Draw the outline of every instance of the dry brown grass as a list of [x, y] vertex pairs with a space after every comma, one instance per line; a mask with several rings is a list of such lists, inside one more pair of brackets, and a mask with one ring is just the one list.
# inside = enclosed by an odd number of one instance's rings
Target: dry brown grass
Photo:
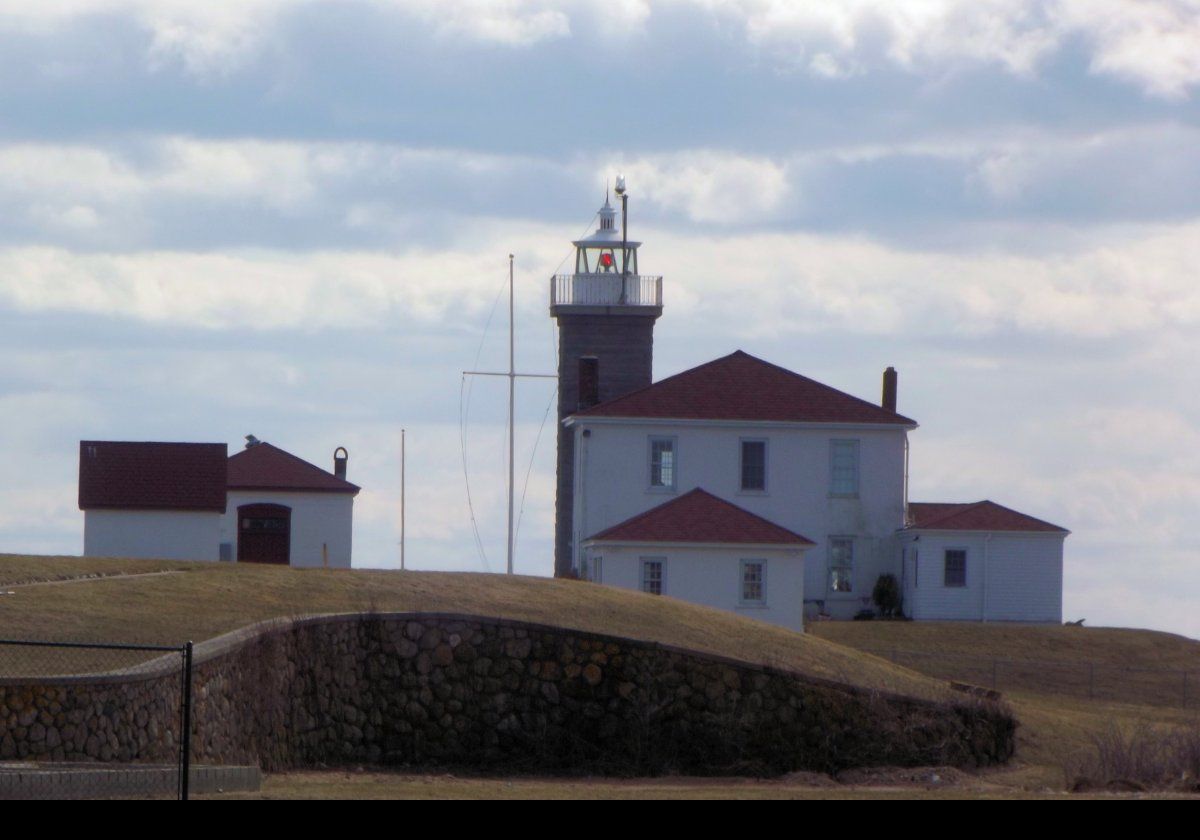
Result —
[[991, 658], [1092, 663], [1115, 667], [1178, 669], [1200, 669], [1200, 641], [1169, 633], [1135, 629], [994, 623], [873, 621], [869, 622], [816, 622], [807, 627], [812, 635], [854, 648], [972, 655]]
[[936, 678], [974, 683], [1009, 692], [1030, 692], [1081, 697], [1110, 702], [1200, 708], [1200, 642], [1177, 635], [1132, 629], [964, 623], [859, 622], [847, 623], [821, 622], [810, 627], [814, 635], [876, 654]]
[[[466, 613], [536, 622], [657, 642], [789, 669], [866, 688], [941, 699], [949, 694], [943, 684], [877, 658], [813, 637], [685, 602], [576, 581], [485, 574], [277, 568], [246, 565], [0, 556], [0, 580], [26, 579], [38, 569], [48, 579], [100, 575], [75, 582], [24, 586], [0, 598], [0, 638], [174, 643], [203, 640], [272, 617], [355, 611], [414, 611]], [[166, 570], [177, 573], [151, 576], [145, 573]]]
[[175, 561], [147, 560], [98, 560], [94, 558], [0, 554], [0, 588], [27, 585], [32, 583], [77, 580], [81, 580], [104, 576], [144, 574], [186, 568], [192, 564]]
[[[937, 622], [821, 622], [810, 626], [810, 634], [859, 649], [908, 651], [924, 655], [898, 658], [902, 662], [933, 676], [990, 684], [989, 659], [1039, 663], [1025, 667], [1002, 666], [999, 686], [1020, 722], [1016, 757], [1011, 766], [987, 773], [989, 780], [1029, 790], [1062, 790], [1073, 767], [1092, 760], [1099, 741], [1115, 727], [1128, 732], [1148, 725], [1165, 732], [1197, 731], [1200, 719], [1194, 700], [1190, 710], [1182, 709], [1178, 671], [1200, 671], [1200, 642], [1173, 634], [1132, 629]], [[1089, 663], [1096, 666], [1094, 687], [1088, 684]], [[1200, 683], [1193, 683], [1193, 696], [1200, 700]], [[1089, 689], [1100, 699], [1088, 699]], [[1154, 674], [1145, 669], [1159, 669], [1164, 673]], [[1045, 663], [1063, 663], [1059, 668]]]

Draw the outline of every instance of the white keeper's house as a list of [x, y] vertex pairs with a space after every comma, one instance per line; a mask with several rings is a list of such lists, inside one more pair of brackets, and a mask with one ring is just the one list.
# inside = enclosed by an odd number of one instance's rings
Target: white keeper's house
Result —
[[653, 324], [662, 313], [662, 278], [637, 274], [637, 244], [616, 231], [615, 212], [606, 201], [597, 234], [576, 242], [576, 272], [551, 280], [551, 313], [559, 324], [559, 436], [556, 573], [723, 608], [799, 630], [805, 617], [851, 618], [871, 608], [874, 587], [881, 575], [893, 575], [902, 593], [904, 615], [929, 620], [1061, 622], [1064, 529], [989, 501], [959, 504], [916, 503], [908, 501], [909, 436], [918, 423], [897, 412], [897, 373], [886, 369], [880, 402], [867, 401], [740, 351], [656, 382], [651, 379]]
[[246, 447], [229, 458], [226, 444], [204, 443], [85, 441], [80, 442], [79, 505], [84, 514], [84, 556], [197, 560], [340, 568], [351, 567], [353, 501], [360, 488], [345, 479], [348, 456], [342, 447], [335, 451], [332, 474], [277, 447], [249, 436]]

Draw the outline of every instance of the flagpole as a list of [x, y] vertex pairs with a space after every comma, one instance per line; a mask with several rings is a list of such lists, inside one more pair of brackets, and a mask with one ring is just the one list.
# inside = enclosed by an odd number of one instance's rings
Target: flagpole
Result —
[[514, 308], [514, 255], [509, 253], [509, 284], [510, 288], [509, 305], [510, 322], [509, 351], [510, 363], [508, 375], [509, 383], [509, 448], [508, 471], [508, 509], [507, 574], [512, 575], [514, 571], [513, 556], [514, 488], [515, 426], [514, 421], [515, 389], [515, 331]]
[[400, 511], [400, 566], [401, 570], [405, 570], [405, 474], [405, 443], [406, 431], [402, 428], [401, 433], [401, 488]]
[[514, 534], [515, 475], [515, 382], [517, 378], [533, 378], [558, 379], [556, 374], [542, 374], [518, 373], [515, 369], [515, 324], [514, 255], [509, 253], [509, 309], [510, 323], [509, 346], [509, 367], [507, 371], [463, 371], [464, 376], [478, 375], [483, 376], [508, 377], [509, 382], [508, 423], [509, 427], [508, 446], [508, 502], [507, 519], [508, 523], [507, 544], [507, 573], [511, 576], [514, 572], [515, 539]]

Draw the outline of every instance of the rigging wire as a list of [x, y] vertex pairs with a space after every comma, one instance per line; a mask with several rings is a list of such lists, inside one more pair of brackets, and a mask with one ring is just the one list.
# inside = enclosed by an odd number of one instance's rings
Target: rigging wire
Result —
[[[538, 447], [544, 431], [548, 417], [558, 392], [557, 385], [552, 392], [542, 419], [531, 454], [523, 486], [520, 507], [514, 532], [514, 555], [519, 541], [520, 526], [523, 516], [529, 483]], [[552, 322], [548, 331], [556, 371], [559, 363], [558, 345], [555, 339], [555, 330]], [[582, 232], [575, 239], [581, 239], [586, 236], [599, 214], [598, 210], [589, 220]], [[552, 276], [557, 275], [572, 254], [569, 250], [552, 272]]]
[[[473, 384], [464, 373], [460, 387], [460, 415], [459, 419], [460, 447], [469, 513], [476, 546], [486, 571], [490, 573], [491, 569], [482, 540], [474, 510], [470, 484], [465, 429], [468, 418]], [[477, 368], [491, 323], [503, 294], [505, 284], [501, 284], [483, 329], [472, 368]]]
[[[473, 385], [464, 373], [460, 386], [459, 424], [461, 458], [469, 512], [475, 544], [486, 571], [491, 571], [475, 514], [470, 486], [465, 430], [468, 418]], [[523, 486], [520, 510], [513, 536], [513, 552], [515, 556], [528, 487], [539, 444], [557, 392], [557, 385], [547, 405], [531, 454]], [[483, 330], [472, 368], [477, 368], [487, 334], [504, 291], [503, 283], [493, 303]], [[558, 348], [553, 325], [551, 325], [549, 334], [556, 370], [559, 362]], [[592, 216], [577, 239], [582, 239], [588, 233], [599, 214], [598, 210]], [[572, 254], [569, 250], [551, 274], [556, 276]], [[507, 435], [508, 423], [506, 418], [504, 430]], [[503, 464], [507, 468], [507, 455]]]

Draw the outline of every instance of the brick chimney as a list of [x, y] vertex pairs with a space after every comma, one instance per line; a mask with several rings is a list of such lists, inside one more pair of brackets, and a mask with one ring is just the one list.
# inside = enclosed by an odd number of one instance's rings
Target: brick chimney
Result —
[[897, 397], [898, 375], [894, 367], [889, 366], [883, 374], [883, 381], [881, 406], [886, 410], [894, 413], [897, 409]]

